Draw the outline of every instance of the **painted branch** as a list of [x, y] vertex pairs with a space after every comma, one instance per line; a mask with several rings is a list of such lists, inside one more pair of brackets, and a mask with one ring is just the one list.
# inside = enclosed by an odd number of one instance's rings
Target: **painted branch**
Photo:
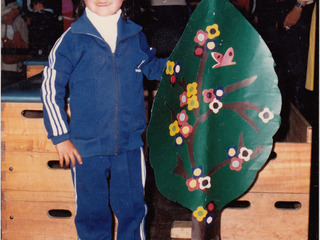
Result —
[[187, 89], [187, 85], [183, 77], [182, 76], [182, 81], [181, 82], [177, 80], [176, 83], [181, 87], [183, 91], [186, 91]]
[[191, 178], [189, 174], [185, 171], [182, 161], [181, 157], [178, 153], [177, 156], [177, 165], [173, 171], [171, 172], [174, 173], [186, 179], [186, 180], [190, 178]]
[[[201, 92], [202, 88], [203, 74], [206, 61], [207, 61], [208, 53], [209, 52], [205, 51], [204, 50], [203, 55], [201, 58], [198, 72], [196, 80], [197, 84], [197, 99], [200, 105]], [[197, 108], [193, 110], [196, 117], [198, 118], [199, 116], [199, 108]]]
[[177, 117], [174, 111], [169, 105], [166, 101], [165, 104], [168, 108], [170, 110], [172, 122], [176, 121], [177, 119]]
[[198, 118], [196, 122], [198, 122], [198, 124], [203, 122], [208, 119], [208, 118], [212, 112], [211, 108], [210, 110], [209, 108], [207, 111]]
[[[213, 167], [207, 175], [207, 176], [211, 176], [222, 167], [227, 165], [231, 163], [231, 159], [228, 159], [224, 161]], [[265, 148], [260, 145], [258, 145], [253, 152], [251, 158], [249, 159], [252, 159], [259, 155], [262, 152], [267, 148], [265, 146]], [[240, 149], [245, 146], [244, 143], [243, 137], [243, 133], [241, 131], [239, 138], [238, 145], [238, 149]]]
[[230, 164], [231, 163], [231, 159], [228, 159], [224, 161], [213, 167], [207, 175], [207, 176], [211, 176], [222, 167], [223, 167]]
[[234, 111], [239, 115], [246, 121], [247, 121], [254, 130], [258, 133], [260, 132], [257, 126], [253, 120], [245, 113], [245, 110], [253, 110], [259, 112], [263, 111], [262, 110], [259, 106], [254, 103], [250, 102], [235, 102], [231, 103], [227, 103], [223, 105], [223, 108], [226, 109], [230, 109]]
[[230, 85], [224, 88], [225, 93], [227, 93], [227, 94], [238, 89], [249, 85], [254, 82], [257, 78], [257, 76], [253, 76], [253, 77], [248, 78], [236, 83]]
[[[182, 177], [187, 180], [188, 179], [192, 178], [191, 177], [185, 170], [181, 157], [178, 153], [177, 156], [177, 165], [173, 171], [171, 172], [178, 175]], [[198, 189], [199, 190], [207, 194], [209, 194], [209, 190], [207, 189], [202, 189], [204, 190]]]
[[238, 148], [238, 149], [242, 149], [240, 148], [244, 147], [243, 133], [241, 132], [239, 137]]
[[195, 167], [196, 165], [194, 158], [194, 141], [196, 132], [198, 127], [200, 123], [204, 122], [209, 117], [212, 112], [210, 109], [208, 110], [198, 118], [197, 119], [193, 127], [193, 131], [192, 132], [186, 140], [188, 148], [189, 157], [190, 161], [192, 167]]
[[267, 149], [267, 147], [263, 147], [260, 145], [258, 145], [258, 146], [253, 152], [251, 156], [251, 159], [255, 158], [257, 156], [261, 153], [266, 149]]

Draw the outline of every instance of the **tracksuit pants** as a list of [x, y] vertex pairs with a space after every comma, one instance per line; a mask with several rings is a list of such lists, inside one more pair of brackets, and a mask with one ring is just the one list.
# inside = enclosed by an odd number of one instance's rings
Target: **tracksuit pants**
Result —
[[144, 221], [147, 211], [147, 207], [144, 200], [144, 189], [146, 172], [143, 151], [141, 147], [134, 150], [126, 152], [116, 156], [96, 156], [83, 158], [83, 165], [77, 164], [72, 170], [72, 175], [75, 189], [76, 207], [76, 212], [75, 223], [79, 240], [111, 240], [113, 236], [112, 223], [113, 219], [112, 212], [116, 217], [118, 221], [117, 240], [145, 240]]

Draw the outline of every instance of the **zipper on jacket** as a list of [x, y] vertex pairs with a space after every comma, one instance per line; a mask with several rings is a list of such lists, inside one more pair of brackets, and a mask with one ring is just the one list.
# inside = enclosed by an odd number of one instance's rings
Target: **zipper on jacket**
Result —
[[[115, 53], [116, 52], [112, 53], [113, 63], [113, 71], [115, 87], [115, 155], [117, 155], [119, 154], [118, 149], [118, 131], [117, 127], [118, 115], [118, 90], [116, 73], [115, 64]], [[136, 32], [136, 33], [126, 37], [126, 38], [119, 40], [116, 44], [116, 49], [120, 42], [121, 42], [139, 34], [142, 30], [138, 31], [140, 32]], [[90, 33], [81, 33], [83, 34], [91, 36], [101, 40], [104, 42], [106, 41], [100, 37]], [[112, 52], [110, 46], [107, 44], [111, 52]]]
[[[112, 53], [113, 61], [113, 71], [115, 87], [115, 155], [117, 155], [119, 154], [118, 149], [118, 128], [117, 130], [118, 124], [118, 90], [117, 81], [116, 70], [115, 57], [115, 53], [116, 52]], [[122, 39], [118, 42], [116, 43], [115, 52], [119, 43], [125, 40], [138, 34], [139, 32], [135, 34], [126, 38]], [[110, 49], [110, 46], [109, 47]], [[111, 49], [110, 50], [111, 52]]]
[[112, 53], [113, 61], [113, 71], [115, 87], [115, 155], [118, 155], [118, 131], [117, 127], [118, 115], [118, 92], [117, 79], [116, 72], [115, 67], [116, 69], [115, 58], [115, 53]]
[[[118, 91], [117, 80], [115, 67], [115, 53], [112, 53], [111, 49], [109, 45], [105, 42], [105, 40], [97, 36], [92, 34], [86, 33], [88, 35], [92, 36], [101, 40], [106, 43], [106, 44], [109, 48], [109, 49], [112, 54], [113, 73], [114, 77], [115, 89], [115, 154], [116, 156], [119, 154], [118, 151], [118, 131], [117, 127], [118, 115]], [[117, 46], [119, 44], [116, 44], [116, 48]]]

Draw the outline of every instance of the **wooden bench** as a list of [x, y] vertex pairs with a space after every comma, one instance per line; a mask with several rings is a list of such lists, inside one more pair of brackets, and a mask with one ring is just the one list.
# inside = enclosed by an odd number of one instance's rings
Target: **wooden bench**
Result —
[[24, 61], [23, 64], [24, 65], [26, 66], [26, 77], [29, 78], [34, 76], [42, 72], [44, 68], [45, 65], [48, 65], [48, 61], [44, 60], [26, 60], [28, 61]]

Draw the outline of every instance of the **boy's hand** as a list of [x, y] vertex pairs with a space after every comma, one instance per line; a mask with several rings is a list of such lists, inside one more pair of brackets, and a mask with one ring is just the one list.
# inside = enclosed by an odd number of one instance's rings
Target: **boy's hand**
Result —
[[60, 166], [63, 167], [65, 161], [66, 166], [69, 166], [70, 163], [70, 161], [73, 168], [76, 164], [76, 159], [80, 165], [81, 163], [82, 165], [82, 159], [79, 153], [75, 147], [70, 140], [66, 140], [66, 141], [60, 143], [56, 145], [56, 147], [59, 157]]

